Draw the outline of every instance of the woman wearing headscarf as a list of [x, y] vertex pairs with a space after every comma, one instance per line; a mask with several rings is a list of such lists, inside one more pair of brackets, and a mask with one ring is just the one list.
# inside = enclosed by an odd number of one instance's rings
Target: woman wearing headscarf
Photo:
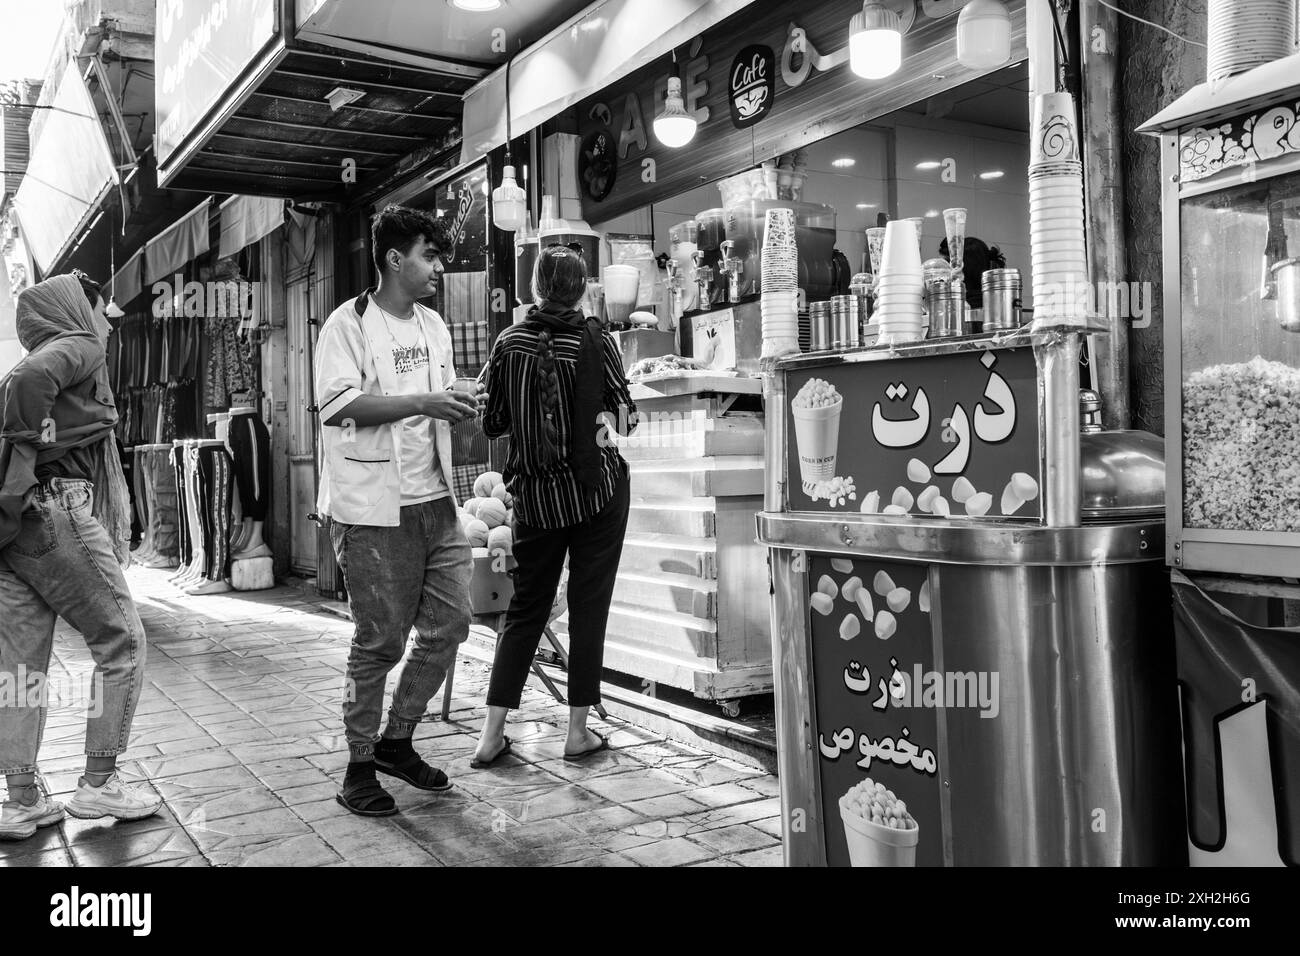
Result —
[[16, 332], [27, 354], [0, 383], [4, 419], [0, 428], [0, 622], [0, 674], [16, 691], [15, 706], [0, 707], [0, 772], [6, 776], [9, 797], [0, 806], [0, 839], [23, 839], [63, 818], [65, 807], [50, 799], [37, 773], [56, 616], [81, 632], [95, 662], [87, 721], [85, 772], [65, 810], [78, 818], [140, 819], [156, 812], [161, 800], [143, 788], [124, 784], [116, 773], [117, 756], [125, 750], [144, 678], [145, 633], [121, 569], [129, 560], [130, 504], [113, 433], [117, 415], [106, 364], [106, 347], [110, 331], [97, 285], [83, 276], [63, 274], [26, 289], [18, 296]]
[[504, 731], [508, 710], [519, 708], [522, 689], [554, 601], [566, 555], [568, 559], [569, 719], [564, 758], [576, 761], [606, 747], [606, 739], [586, 728], [589, 707], [599, 704], [605, 630], [628, 517], [629, 485], [627, 466], [608, 437], [610, 424], [624, 435], [634, 427], [636, 413], [616, 344], [595, 318], [586, 318], [575, 307], [586, 291], [586, 271], [580, 253], [561, 245], [543, 249], [533, 270], [532, 293], [536, 304], [524, 321], [503, 332], [494, 345], [484, 376], [489, 398], [482, 425], [488, 438], [511, 437], [504, 479], [514, 501], [515, 590], [497, 646], [487, 698], [488, 712], [471, 766], [486, 766], [511, 749]]

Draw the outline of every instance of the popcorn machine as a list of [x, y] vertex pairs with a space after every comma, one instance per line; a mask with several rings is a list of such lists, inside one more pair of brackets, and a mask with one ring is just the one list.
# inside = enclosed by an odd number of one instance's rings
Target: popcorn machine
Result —
[[1230, 77], [1211, 75], [1139, 129], [1160, 136], [1162, 164], [1166, 445], [1169, 450], [1165, 557], [1171, 569], [1178, 686], [1181, 699], [1189, 863], [1193, 866], [1300, 865], [1300, 607], [1300, 369], [1300, 58], [1300, 53], [1262, 63]]
[[1168, 452], [1167, 561], [1179, 570], [1300, 578], [1300, 126], [1297, 109], [1300, 92], [1300, 56], [1291, 56], [1217, 83], [1197, 87], [1140, 128], [1161, 138], [1164, 229], [1165, 422]]

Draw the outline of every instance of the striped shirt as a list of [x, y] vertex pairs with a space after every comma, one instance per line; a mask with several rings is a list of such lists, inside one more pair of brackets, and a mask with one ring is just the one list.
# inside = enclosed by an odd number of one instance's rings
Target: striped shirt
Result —
[[[526, 322], [504, 330], [494, 345], [482, 380], [489, 394], [482, 425], [487, 436], [494, 439], [509, 434], [511, 439], [503, 476], [518, 520], [535, 528], [553, 529], [577, 524], [597, 514], [612, 499], [617, 483], [627, 475], [627, 466], [609, 438], [609, 430], [594, 422], [589, 427], [598, 428], [598, 446], [601, 457], [601, 481], [591, 493], [579, 483], [570, 462], [575, 373], [582, 333], [578, 330], [551, 330], [558, 386], [558, 406], [554, 418], [558, 434], [558, 454], [553, 462], [542, 461], [544, 408], [541, 399], [541, 360], [538, 355], [539, 329], [536, 323]], [[630, 396], [618, 348], [610, 334], [604, 332], [604, 406], [624, 435], [636, 426], [636, 406]]]

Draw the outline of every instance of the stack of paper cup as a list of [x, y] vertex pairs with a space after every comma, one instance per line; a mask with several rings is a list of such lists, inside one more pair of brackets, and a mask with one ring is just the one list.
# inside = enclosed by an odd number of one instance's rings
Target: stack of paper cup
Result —
[[761, 304], [763, 335], [763, 358], [777, 357], [799, 351], [798, 296], [798, 258], [795, 235], [795, 216], [793, 208], [773, 208], [767, 209], [761, 262]]
[[1086, 324], [1088, 271], [1084, 238], [1084, 210], [1082, 168], [1073, 98], [1069, 93], [1040, 94], [1034, 102], [1031, 130], [1031, 160], [1029, 169], [1031, 254], [1033, 278], [1034, 322], [1036, 327]]
[[1209, 0], [1207, 23], [1207, 79], [1212, 82], [1243, 72], [1261, 64], [1287, 56], [1294, 52], [1296, 17], [1296, 0]]
[[919, 242], [914, 222], [906, 219], [890, 221], [887, 225], [881, 259], [881, 267], [877, 282], [877, 299], [873, 319], [879, 326], [878, 344], [894, 344], [922, 339], [926, 333], [922, 310], [923, 276]]

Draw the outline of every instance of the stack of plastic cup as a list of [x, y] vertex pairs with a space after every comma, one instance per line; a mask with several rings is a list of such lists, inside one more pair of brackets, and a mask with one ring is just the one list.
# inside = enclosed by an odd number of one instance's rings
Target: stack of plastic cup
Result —
[[1033, 276], [1034, 326], [1086, 325], [1088, 271], [1084, 235], [1084, 209], [1082, 168], [1073, 98], [1069, 93], [1040, 94], [1035, 100], [1031, 128], [1031, 160], [1029, 169], [1031, 258]]
[[798, 258], [795, 234], [795, 214], [793, 208], [771, 208], [766, 211], [765, 227], [761, 263], [761, 305], [763, 337], [762, 357], [767, 358], [799, 352], [798, 287]]
[[1207, 79], [1212, 82], [1243, 72], [1261, 64], [1285, 57], [1294, 52], [1296, 17], [1296, 0], [1209, 0], [1207, 15]]
[[894, 344], [924, 339], [926, 328], [922, 311], [923, 273], [915, 224], [909, 219], [890, 221], [887, 225], [876, 289], [877, 297], [873, 321], [878, 324], [879, 332], [878, 344]]

